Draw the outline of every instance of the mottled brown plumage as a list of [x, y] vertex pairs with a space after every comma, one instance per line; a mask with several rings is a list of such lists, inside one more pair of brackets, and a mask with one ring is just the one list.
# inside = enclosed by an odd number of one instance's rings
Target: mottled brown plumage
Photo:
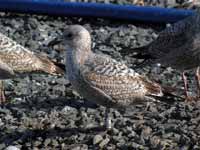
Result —
[[14, 41], [8, 37], [0, 33], [0, 79], [8, 79], [14, 77], [19, 73], [21, 73], [42, 72], [54, 75], [59, 74], [63, 74], [64, 72], [62, 69], [55, 65], [53, 61], [52, 61], [46, 56], [32, 52], [29, 50], [18, 44]]
[[[160, 63], [165, 66], [170, 66], [183, 72], [186, 70], [194, 68], [199, 66], [200, 64], [200, 9], [198, 9], [196, 13], [193, 15], [174, 24], [169, 27], [168, 27], [159, 34], [158, 38], [148, 45], [146, 46], [135, 49], [130, 52], [137, 51], [143, 53], [151, 57], [152, 61], [152, 63]], [[187, 88], [186, 77], [183, 75], [184, 83], [187, 90]], [[128, 49], [127, 52], [125, 53], [128, 53]], [[198, 75], [197, 78], [199, 78]]]
[[125, 108], [132, 105], [145, 102], [149, 100], [156, 100], [151, 97], [153, 96], [162, 96], [162, 93], [160, 85], [147, 79], [146, 77], [140, 75], [133, 70], [129, 68], [124, 64], [117, 61], [106, 55], [95, 54], [91, 50], [91, 38], [89, 32], [83, 27], [78, 25], [74, 25], [69, 27], [65, 30], [64, 35], [65, 43], [67, 47], [66, 60], [66, 67], [67, 75], [74, 89], [79, 93], [85, 98], [98, 104], [105, 106], [109, 108]]
[[[52, 61], [46, 56], [36, 53], [32, 52], [29, 50], [18, 44], [14, 41], [1, 33], [0, 34], [0, 66], [4, 66], [4, 68], [6, 71], [10, 70], [10, 72], [15, 73], [19, 73], [38, 72], [44, 72], [50, 74], [63, 74], [63, 70], [56, 66], [53, 61]], [[0, 76], [0, 80], [2, 77], [3, 76]]]
[[153, 42], [146, 46], [142, 47], [132, 50], [132, 53], [134, 50], [136, 51], [150, 55], [154, 63], [160, 63], [166, 66], [170, 66], [181, 71], [194, 68], [198, 66], [200, 63], [200, 12], [197, 12], [196, 14], [178, 22], [168, 27], [160, 33], [156, 40], [153, 41]]

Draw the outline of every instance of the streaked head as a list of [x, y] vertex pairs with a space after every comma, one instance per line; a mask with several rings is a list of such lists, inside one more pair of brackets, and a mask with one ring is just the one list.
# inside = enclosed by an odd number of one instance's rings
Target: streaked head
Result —
[[71, 25], [67, 27], [64, 31], [63, 35], [64, 41], [63, 41], [65, 45], [67, 45], [71, 47], [71, 48], [78, 49], [86, 49], [86, 48], [90, 50], [91, 46], [91, 39], [90, 34], [83, 26], [79, 25]]

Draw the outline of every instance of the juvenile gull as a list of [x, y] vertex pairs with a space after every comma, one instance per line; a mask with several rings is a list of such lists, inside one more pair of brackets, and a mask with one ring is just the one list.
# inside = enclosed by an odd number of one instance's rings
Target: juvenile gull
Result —
[[2, 80], [7, 79], [9, 79], [15, 77], [19, 74], [23, 73], [40, 72], [46, 73], [54, 75], [58, 74], [62, 74], [65, 72], [60, 68], [52, 61], [46, 56], [36, 53], [34, 53], [20, 45], [8, 37], [0, 33], [0, 83], [0, 104], [5, 102], [5, 98], [4, 93]]
[[[168, 27], [159, 34], [158, 38], [148, 45], [146, 46], [137, 48], [133, 50], [128, 50], [125, 52], [126, 54], [131, 53], [134, 51], [138, 51], [140, 54], [140, 52], [149, 57], [152, 61], [152, 63], [161, 63], [161, 64], [166, 66], [170, 66], [183, 72], [182, 76], [184, 81], [185, 90], [186, 96], [186, 100], [190, 100], [191, 99], [188, 95], [187, 90], [187, 85], [186, 76], [184, 75], [184, 71], [190, 69], [197, 67], [200, 65], [200, 10], [199, 8], [195, 14]], [[199, 86], [200, 88], [199, 80], [200, 82], [199, 67], [196, 72], [196, 77], [198, 82], [197, 87], [198, 85], [198, 97], [200, 97]]]
[[[116, 108], [120, 109], [128, 107], [128, 106], [146, 102], [150, 100], [152, 101], [156, 100], [152, 97], [158, 96], [159, 97], [163, 95], [160, 85], [156, 83], [151, 81], [145, 77], [140, 75], [133, 70], [129, 68], [124, 64], [117, 61], [106, 55], [100, 54], [96, 54], [91, 51], [91, 40], [90, 33], [83, 27], [79, 25], [70, 25], [64, 32], [64, 43], [67, 47], [66, 51], [66, 71], [68, 78], [71, 83], [73, 88], [80, 94], [85, 98], [96, 103], [104, 106], [107, 108], [107, 112], [109, 112], [109, 108]], [[107, 118], [106, 128], [111, 128], [109, 116]]]

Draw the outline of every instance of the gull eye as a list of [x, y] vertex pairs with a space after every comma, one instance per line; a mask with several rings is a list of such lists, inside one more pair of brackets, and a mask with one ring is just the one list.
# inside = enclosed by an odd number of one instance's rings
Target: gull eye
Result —
[[73, 34], [72, 36], [72, 33], [69, 33], [67, 34], [66, 35], [67, 38], [72, 38]]

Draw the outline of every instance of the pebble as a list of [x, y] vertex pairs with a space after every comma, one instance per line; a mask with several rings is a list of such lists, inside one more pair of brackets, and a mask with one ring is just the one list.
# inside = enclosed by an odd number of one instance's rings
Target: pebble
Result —
[[20, 149], [14, 146], [8, 146], [8, 148], [7, 146], [5, 150], [20, 150]]
[[93, 143], [94, 145], [100, 143], [103, 139], [104, 138], [100, 135], [98, 134], [96, 135], [95, 135], [93, 139]]
[[101, 148], [105, 147], [109, 142], [111, 140], [107, 137], [102, 141], [100, 142], [99, 147]]

